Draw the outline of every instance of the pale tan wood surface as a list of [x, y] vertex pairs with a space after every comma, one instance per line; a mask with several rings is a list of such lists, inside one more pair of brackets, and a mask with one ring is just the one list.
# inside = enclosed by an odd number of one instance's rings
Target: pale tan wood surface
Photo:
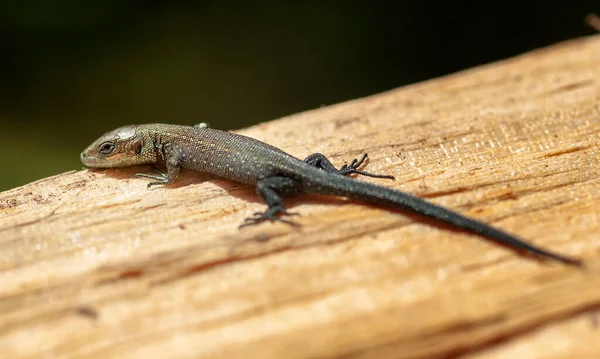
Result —
[[283, 118], [240, 131], [302, 157], [321, 151], [340, 165], [366, 152], [371, 156], [366, 170], [396, 175], [397, 181], [362, 179], [420, 195], [519, 235], [547, 249], [585, 258], [588, 268], [583, 271], [555, 263], [541, 263], [483, 239], [401, 212], [392, 212], [339, 199], [304, 197], [288, 201], [302, 226], [295, 228], [279, 223], [237, 230], [244, 217], [264, 208], [252, 188], [188, 172], [173, 186], [148, 190], [144, 180], [131, 178], [138, 169], [70, 172], [0, 193], [0, 358], [306, 358], [365, 357], [567, 358], [600, 357], [600, 278], [599, 274], [600, 124], [600, 36], [559, 44], [502, 62], [361, 99]]

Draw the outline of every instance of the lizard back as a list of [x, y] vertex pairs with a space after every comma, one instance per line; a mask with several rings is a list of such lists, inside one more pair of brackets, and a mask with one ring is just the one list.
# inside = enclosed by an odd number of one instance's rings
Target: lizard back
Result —
[[173, 125], [155, 124], [151, 125], [140, 125], [138, 129], [152, 133], [154, 145], [158, 151], [164, 145], [168, 145], [174, 150], [180, 153], [180, 164], [182, 168], [215, 175], [248, 184], [254, 184], [260, 179], [280, 174], [285, 175], [295, 174], [303, 170], [313, 170], [310, 166], [299, 159], [273, 146], [255, 139], [245, 136], [215, 129]]

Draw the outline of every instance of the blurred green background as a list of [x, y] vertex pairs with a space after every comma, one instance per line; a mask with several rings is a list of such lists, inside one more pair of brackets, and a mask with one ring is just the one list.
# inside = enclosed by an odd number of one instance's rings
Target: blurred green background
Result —
[[514, 55], [559, 41], [594, 33], [582, 20], [587, 13], [600, 11], [598, 1], [540, 1], [503, 3], [440, 1], [331, 1], [323, 2], [241, 1], [170, 1], [76, 0], [35, 1], [1, 0], [0, 8], [0, 191], [47, 176], [82, 167], [79, 161], [79, 152], [102, 133], [125, 124], [156, 122], [192, 124], [206, 120], [215, 128], [236, 129], [289, 114], [368, 95]]

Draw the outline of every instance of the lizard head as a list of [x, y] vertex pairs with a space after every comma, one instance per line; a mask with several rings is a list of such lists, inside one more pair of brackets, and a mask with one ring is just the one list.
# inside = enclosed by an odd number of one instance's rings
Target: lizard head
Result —
[[152, 152], [144, 151], [144, 144], [148, 140], [141, 134], [137, 132], [137, 126], [130, 125], [116, 129], [105, 134], [88, 146], [81, 154], [80, 158], [84, 165], [95, 168], [105, 168], [129, 166], [155, 162], [155, 154]]

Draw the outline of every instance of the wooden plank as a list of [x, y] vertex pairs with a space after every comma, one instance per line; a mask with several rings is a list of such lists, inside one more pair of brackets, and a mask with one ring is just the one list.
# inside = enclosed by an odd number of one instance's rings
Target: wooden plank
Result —
[[132, 178], [139, 169], [68, 172], [0, 193], [0, 357], [5, 358], [226, 358], [390, 357], [547, 358], [599, 357], [598, 341], [600, 214], [600, 94], [600, 37], [595, 36], [559, 44], [498, 63], [357, 100], [291, 116], [239, 131], [277, 146], [301, 158], [313, 152], [325, 153], [339, 165], [368, 152], [368, 171], [395, 175], [397, 181], [363, 179], [410, 192], [483, 220], [554, 251], [585, 258], [588, 268], [583, 271], [555, 263], [541, 263], [474, 236], [401, 212], [392, 212], [350, 201], [312, 196], [288, 201], [300, 214], [300, 229], [278, 223], [237, 230], [244, 217], [265, 208], [250, 187], [187, 172], [173, 187], [146, 189], [145, 181]]

